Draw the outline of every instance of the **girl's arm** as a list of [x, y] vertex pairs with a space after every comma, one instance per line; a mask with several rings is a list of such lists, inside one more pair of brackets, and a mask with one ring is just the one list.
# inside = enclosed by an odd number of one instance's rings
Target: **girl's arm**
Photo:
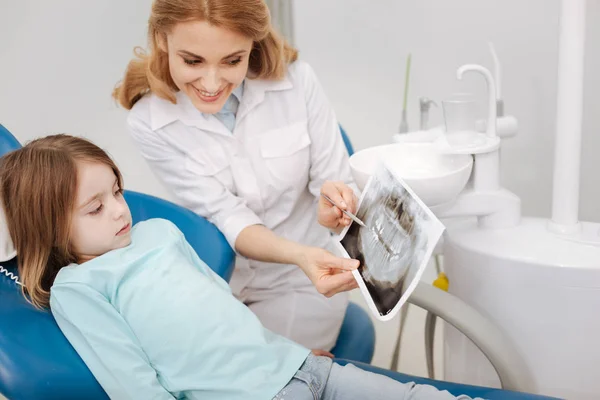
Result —
[[104, 296], [85, 285], [72, 283], [67, 285], [56, 285], [52, 287], [50, 303], [53, 316], [66, 337], [111, 399], [136, 399], [171, 400], [176, 398], [159, 383], [156, 372], [152, 367], [126, 322]]

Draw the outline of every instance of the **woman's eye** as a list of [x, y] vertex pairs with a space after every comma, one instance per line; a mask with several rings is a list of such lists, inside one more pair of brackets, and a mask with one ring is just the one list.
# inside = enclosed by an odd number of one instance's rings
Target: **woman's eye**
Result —
[[231, 60], [227, 62], [229, 66], [230, 65], [233, 66], [239, 64], [241, 62], [241, 58], [236, 58], [238, 59]]
[[201, 62], [198, 60], [196, 60], [184, 59], [184, 62], [189, 65], [195, 65]]
[[122, 195], [123, 194], [123, 190], [124, 189], [120, 188], [119, 189], [115, 191], [114, 195], [117, 196], [117, 197]]
[[102, 204], [94, 210], [90, 212], [91, 215], [95, 215], [99, 214], [102, 210], [103, 209], [103, 205]]

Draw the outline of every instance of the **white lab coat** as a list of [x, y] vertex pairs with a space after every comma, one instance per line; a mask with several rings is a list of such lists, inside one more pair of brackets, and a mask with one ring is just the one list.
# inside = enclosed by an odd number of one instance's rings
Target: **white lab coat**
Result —
[[[178, 203], [205, 217], [219, 228], [233, 248], [238, 234], [249, 225], [262, 224], [278, 235], [307, 245], [333, 249], [330, 231], [317, 224], [317, 203], [321, 185], [326, 180], [352, 181], [347, 154], [334, 113], [311, 67], [304, 62], [298, 61], [289, 66], [286, 78], [279, 81], [245, 79], [243, 96], [238, 109], [233, 134], [213, 115], [200, 113], [183, 92], [177, 92], [177, 104], [173, 104], [153, 94], [147, 95], [137, 102], [127, 118], [133, 139], [154, 172], [172, 193]], [[346, 294], [339, 294], [329, 299], [319, 294], [306, 276], [297, 266], [260, 262], [237, 256], [235, 271], [230, 284], [235, 295], [249, 306], [268, 328], [310, 348], [331, 349], [335, 343], [348, 301]]]

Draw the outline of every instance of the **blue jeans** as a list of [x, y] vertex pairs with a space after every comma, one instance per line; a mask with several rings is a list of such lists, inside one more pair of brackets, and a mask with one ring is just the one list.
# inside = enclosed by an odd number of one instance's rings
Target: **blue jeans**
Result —
[[467, 396], [456, 397], [446, 391], [441, 391], [430, 385], [417, 385], [413, 383], [401, 383], [385, 376], [362, 370], [351, 364], [340, 366], [327, 357], [317, 357], [311, 354], [288, 384], [277, 394], [273, 400], [362, 400], [366, 399], [389, 400], [466, 400], [471, 398]]

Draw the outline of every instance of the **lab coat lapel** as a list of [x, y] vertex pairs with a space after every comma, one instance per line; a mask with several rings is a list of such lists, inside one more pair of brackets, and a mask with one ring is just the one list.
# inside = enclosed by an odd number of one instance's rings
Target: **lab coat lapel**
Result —
[[227, 136], [231, 136], [231, 133], [224, 124], [220, 121], [213, 115], [205, 114], [199, 112], [197, 118], [189, 119], [182, 121], [184, 123], [190, 126], [194, 126], [202, 130], [224, 135]]
[[286, 77], [285, 79], [279, 80], [253, 79], [247, 78], [244, 83], [244, 90], [241, 102], [236, 117], [238, 123], [254, 108], [263, 102], [266, 91], [276, 91], [294, 88], [292, 82]]
[[202, 113], [196, 108], [185, 93], [180, 91], [175, 94], [176, 102], [172, 103], [155, 95], [151, 99], [151, 126], [153, 130], [158, 129], [171, 123], [178, 120], [188, 126], [192, 126], [204, 131], [209, 131], [228, 136], [232, 136], [229, 131], [215, 116]]
[[231, 133], [223, 123], [217, 119], [214, 115], [202, 113], [196, 108], [188, 97], [184, 96], [181, 100], [183, 109], [183, 115], [180, 121], [189, 126], [193, 126], [205, 131], [209, 131], [215, 133], [227, 136], [231, 136]]

